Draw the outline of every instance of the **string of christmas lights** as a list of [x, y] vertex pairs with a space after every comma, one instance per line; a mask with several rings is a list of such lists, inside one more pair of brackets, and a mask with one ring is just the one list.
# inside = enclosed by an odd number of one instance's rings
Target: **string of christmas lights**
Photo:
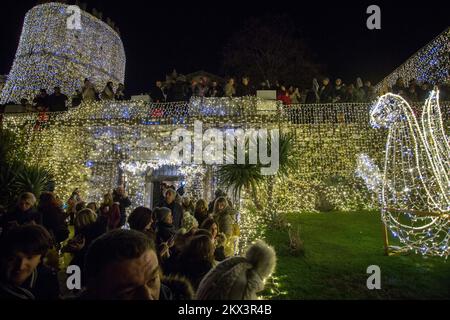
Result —
[[448, 256], [449, 252], [448, 244], [450, 239], [450, 186], [449, 182], [450, 162], [450, 147], [440, 111], [438, 91], [432, 91], [423, 108], [420, 123], [411, 107], [402, 97], [392, 94], [383, 95], [374, 106], [371, 112], [371, 122], [376, 128], [383, 127], [389, 129], [385, 152], [384, 171], [380, 176], [370, 159], [365, 156], [361, 156], [360, 168], [366, 166], [365, 170], [359, 170], [359, 175], [369, 182], [369, 188], [375, 189], [380, 193], [381, 211], [383, 221], [393, 236], [398, 239], [405, 249], [426, 255]]
[[32, 8], [26, 15], [20, 40], [11, 71], [0, 97], [0, 103], [17, 102], [26, 97], [31, 102], [41, 88], [47, 89], [47, 92], [52, 92], [55, 86], [60, 86], [63, 93], [70, 97], [83, 86], [84, 79], [88, 77], [100, 92], [109, 80], [116, 85], [124, 82], [126, 57], [123, 45], [119, 35], [107, 24], [86, 12], [81, 11], [81, 30], [71, 30], [67, 28], [67, 9], [68, 5], [53, 2], [39, 5]]
[[395, 83], [400, 76], [407, 83], [414, 79], [421, 83], [425, 82], [437, 85], [446, 83], [450, 80], [450, 76], [449, 72], [450, 68], [450, 59], [449, 55], [450, 49], [450, 28], [448, 28], [411, 57], [403, 64], [384, 79], [380, 83], [376, 85], [376, 92], [381, 93], [387, 92]]
[[[280, 211], [313, 210], [323, 207], [319, 202], [324, 201], [337, 210], [350, 210], [373, 207], [373, 200], [369, 194], [354, 177], [357, 153], [365, 153], [378, 163], [382, 162], [386, 132], [372, 129], [368, 123], [369, 115], [361, 115], [370, 107], [366, 104], [334, 104], [337, 114], [343, 114], [338, 118], [322, 118], [331, 105], [314, 105], [313, 114], [299, 112], [298, 116], [293, 117], [293, 110], [311, 106], [295, 106], [286, 110], [268, 111], [256, 110], [254, 100], [205, 99], [203, 104], [211, 106], [209, 112], [204, 115], [187, 103], [161, 104], [151, 104], [141, 101], [107, 102], [90, 102], [64, 113], [43, 115], [35, 113], [21, 114], [5, 114], [2, 125], [15, 131], [23, 138], [30, 162], [46, 165], [54, 171], [58, 192], [64, 200], [76, 188], [82, 189], [96, 201], [100, 200], [103, 193], [117, 186], [120, 169], [124, 171], [128, 184], [138, 191], [128, 192], [137, 199], [136, 205], [140, 205], [145, 197], [143, 170], [149, 174], [160, 166], [174, 164], [167, 155], [174, 145], [171, 141], [171, 133], [178, 128], [193, 130], [194, 120], [201, 120], [205, 129], [218, 128], [225, 130], [232, 128], [280, 128], [293, 134], [294, 140], [293, 157], [297, 163], [284, 180], [275, 179], [274, 200]], [[205, 180], [205, 173], [212, 177], [199, 165], [196, 181], [187, 181], [187, 191], [190, 185], [199, 187], [193, 194], [211, 194], [207, 189], [211, 187]], [[191, 176], [188, 165], [184, 169], [184, 176]], [[267, 199], [262, 186], [261, 199], [263, 203]], [[234, 112], [238, 103], [241, 114], [237, 117]], [[310, 117], [323, 120], [316, 123]], [[350, 123], [345, 119], [354, 119]], [[444, 104], [447, 111], [449, 104]]]

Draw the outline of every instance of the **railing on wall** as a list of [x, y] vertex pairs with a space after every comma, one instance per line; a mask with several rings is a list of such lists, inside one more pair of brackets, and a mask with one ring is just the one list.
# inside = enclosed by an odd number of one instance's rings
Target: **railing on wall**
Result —
[[[82, 122], [99, 123], [99, 122], [132, 123], [144, 125], [168, 125], [189, 124], [197, 120], [218, 124], [223, 123], [288, 123], [293, 125], [342, 124], [352, 124], [369, 125], [370, 111], [373, 103], [347, 103], [325, 104], [300, 104], [283, 106], [280, 102], [276, 101], [265, 102], [254, 98], [217, 98], [215, 99], [196, 99], [189, 102], [167, 103], [149, 103], [141, 101], [93, 102], [71, 109], [67, 112], [33, 112], [20, 112], [16, 113], [6, 112], [2, 118], [7, 121], [31, 122], [35, 121], [48, 122], [52, 123], [57, 122], [62, 125], [76, 125]], [[450, 121], [450, 102], [439, 102], [444, 122]], [[423, 106], [422, 102], [410, 103], [415, 113], [420, 114]]]

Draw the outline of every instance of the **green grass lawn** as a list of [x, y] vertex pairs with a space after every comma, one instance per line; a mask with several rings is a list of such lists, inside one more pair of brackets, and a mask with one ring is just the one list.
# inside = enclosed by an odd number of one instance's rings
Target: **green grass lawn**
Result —
[[[352, 213], [334, 212], [331, 213], [293, 213], [286, 216], [294, 229], [300, 226], [300, 235], [305, 247], [305, 255], [297, 257], [290, 255], [288, 247], [289, 239], [287, 232], [268, 228], [266, 240], [276, 248], [278, 258], [276, 276], [279, 277], [280, 290], [288, 293], [273, 299], [450, 299], [450, 262], [442, 258], [436, 258], [424, 257], [412, 254], [400, 256], [384, 256], [382, 225], [379, 213], [375, 212], [356, 212]], [[367, 279], [370, 275], [365, 272], [370, 265], [378, 265], [381, 269], [381, 290], [368, 290], [366, 284]]]

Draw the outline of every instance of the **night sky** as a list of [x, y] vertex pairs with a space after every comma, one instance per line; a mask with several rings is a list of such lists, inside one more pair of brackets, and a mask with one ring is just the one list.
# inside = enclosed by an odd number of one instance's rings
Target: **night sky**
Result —
[[[105, 21], [108, 16], [119, 26], [127, 55], [126, 84], [129, 93], [147, 92], [157, 78], [162, 78], [174, 68], [180, 73], [188, 73], [201, 70], [219, 74], [221, 65], [221, 51], [228, 38], [241, 27], [247, 17], [271, 14], [288, 14], [302, 31], [308, 46], [314, 54], [315, 61], [326, 66], [326, 71], [332, 78], [341, 77], [347, 82], [353, 81], [358, 76], [376, 83], [450, 25], [448, 5], [443, 1], [423, 1], [422, 6], [412, 1], [273, 1], [269, 3], [254, 0], [228, 1], [165, 1], [159, 4], [148, 1], [127, 0], [119, 2], [92, 0], [87, 1], [89, 10], [94, 7], [103, 12]], [[0, 4], [0, 75], [9, 73], [17, 46], [25, 13], [37, 2], [29, 0], [2, 0]], [[382, 29], [370, 31], [366, 27], [366, 8], [372, 4], [380, 5], [382, 15]]]

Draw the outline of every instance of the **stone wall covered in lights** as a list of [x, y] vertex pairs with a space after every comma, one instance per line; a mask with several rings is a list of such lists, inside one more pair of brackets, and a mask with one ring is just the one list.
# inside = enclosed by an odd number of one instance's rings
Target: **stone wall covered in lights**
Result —
[[[146, 184], [146, 177], [154, 170], [173, 164], [168, 156], [174, 145], [171, 139], [172, 132], [179, 128], [193, 129], [194, 120], [203, 121], [203, 130], [210, 128], [244, 128], [279, 128], [284, 133], [291, 133], [294, 138], [294, 148], [291, 156], [296, 164], [285, 178], [276, 178], [273, 197], [280, 212], [306, 210], [352, 210], [377, 206], [377, 200], [368, 191], [362, 180], [356, 178], [355, 173], [358, 156], [362, 153], [369, 155], [382, 168], [387, 135], [387, 130], [375, 130], [369, 123], [369, 112], [371, 105], [365, 104], [305, 105], [295, 106], [282, 110], [279, 104], [271, 110], [258, 110], [256, 102], [251, 100], [223, 98], [219, 99], [193, 100], [189, 103], [151, 104], [142, 101], [106, 102], [93, 102], [61, 114], [51, 114], [47, 117], [37, 114], [4, 114], [3, 126], [12, 130], [24, 138], [29, 161], [49, 166], [56, 176], [56, 190], [65, 200], [75, 188], [80, 188], [94, 200], [99, 201], [103, 193], [116, 185], [120, 169], [125, 176], [134, 205], [147, 204], [143, 194]], [[188, 178], [186, 189], [193, 189], [192, 194], [212, 195], [211, 190], [205, 190], [208, 180], [214, 180], [213, 171], [206, 166], [185, 166], [178, 169], [180, 173]], [[441, 103], [447, 133], [449, 133], [450, 107], [449, 103]], [[267, 200], [266, 187], [260, 186], [260, 197], [263, 204]]]
[[447, 83], [450, 79], [450, 28], [448, 28], [406, 61], [378, 84], [377, 83], [376, 89], [378, 93], [388, 92], [390, 88], [394, 85], [398, 78], [401, 77], [405, 80], [406, 84], [415, 78], [420, 83], [427, 82], [436, 85]]
[[76, 89], [80, 89], [85, 78], [90, 78], [100, 91], [108, 81], [113, 81], [115, 85], [124, 82], [126, 57], [122, 41], [119, 35], [107, 24], [86, 12], [81, 11], [81, 30], [71, 30], [67, 28], [67, 5], [58, 3], [47, 3], [33, 7], [26, 15], [16, 55], [4, 89], [0, 97], [0, 104], [13, 101], [18, 102], [22, 98], [32, 99], [41, 87], [51, 92], [55, 86], [61, 86], [62, 92], [70, 97]]

